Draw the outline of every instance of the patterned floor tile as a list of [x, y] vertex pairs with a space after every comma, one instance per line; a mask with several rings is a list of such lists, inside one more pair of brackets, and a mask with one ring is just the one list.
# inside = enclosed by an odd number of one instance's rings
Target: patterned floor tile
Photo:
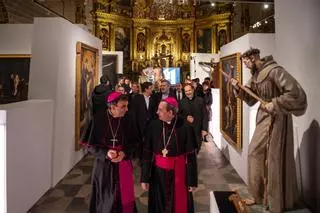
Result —
[[84, 198], [90, 196], [92, 188], [93, 187], [89, 184], [86, 184], [82, 186], [79, 191], [76, 195], [75, 197]]
[[[91, 175], [94, 158], [92, 156], [88, 155], [75, 166], [55, 188], [47, 192], [28, 213], [87, 213], [90, 201], [91, 185]], [[208, 213], [210, 208], [209, 203], [209, 191], [218, 191], [239, 190], [243, 193], [245, 193], [246, 187], [241, 179], [229, 163], [223, 156], [219, 150], [211, 142], [207, 143], [204, 143], [198, 157], [199, 180], [198, 187], [194, 192], [195, 213]], [[139, 182], [140, 178], [140, 168], [138, 165], [138, 161], [133, 162], [134, 171], [136, 204], [139, 213], [147, 213], [148, 192], [142, 190]], [[254, 211], [260, 210], [257, 206]]]

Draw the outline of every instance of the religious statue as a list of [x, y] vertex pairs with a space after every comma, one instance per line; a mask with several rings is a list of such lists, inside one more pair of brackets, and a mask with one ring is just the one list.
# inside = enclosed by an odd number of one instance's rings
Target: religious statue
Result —
[[137, 52], [145, 52], [145, 39], [146, 41], [145, 37], [145, 34], [143, 32], [139, 32], [137, 36]]

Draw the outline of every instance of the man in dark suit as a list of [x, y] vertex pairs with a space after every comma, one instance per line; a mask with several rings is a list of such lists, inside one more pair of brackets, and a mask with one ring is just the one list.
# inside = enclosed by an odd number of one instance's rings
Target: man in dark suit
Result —
[[[148, 82], [144, 82], [141, 86], [142, 92], [142, 94], [137, 94], [133, 100], [132, 101], [132, 105], [130, 108], [130, 114], [132, 115], [134, 122], [137, 126], [139, 134], [141, 141], [144, 140], [147, 129], [150, 122], [154, 119], [155, 119], [155, 115], [156, 113], [153, 98], [151, 95], [153, 90], [153, 86], [152, 83]], [[136, 153], [136, 157], [140, 157], [141, 152], [142, 148], [142, 144], [140, 150]]]
[[171, 85], [170, 82], [168, 80], [164, 79], [162, 80], [161, 81], [160, 88], [160, 92], [154, 94], [154, 106], [156, 106], [156, 108], [155, 113], [157, 110], [158, 106], [161, 101], [162, 100], [168, 97], [175, 97], [174, 91], [170, 89]]
[[195, 90], [193, 86], [189, 84], [184, 85], [184, 89], [186, 96], [181, 102], [180, 106], [180, 112], [179, 110], [180, 115], [190, 123], [194, 128], [196, 137], [197, 147], [198, 147], [197, 151], [199, 152], [199, 151], [201, 147], [202, 140], [208, 133], [208, 116], [203, 98], [200, 97], [195, 95]]
[[177, 83], [174, 91], [175, 97], [179, 104], [180, 104], [181, 101], [185, 96], [184, 90], [182, 89], [182, 85], [183, 84], [179, 83], [178, 84]]

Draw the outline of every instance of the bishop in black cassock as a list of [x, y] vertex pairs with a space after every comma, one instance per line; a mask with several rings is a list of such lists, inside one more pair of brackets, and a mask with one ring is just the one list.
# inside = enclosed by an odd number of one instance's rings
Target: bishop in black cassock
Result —
[[90, 213], [109, 213], [113, 212], [122, 213], [137, 213], [135, 204], [134, 195], [133, 168], [131, 162], [132, 155], [138, 142], [138, 136], [130, 119], [130, 116], [126, 116], [128, 101], [127, 96], [117, 92], [113, 92], [107, 97], [108, 107], [107, 111], [104, 115], [99, 114], [93, 115], [92, 121], [90, 126], [82, 137], [82, 142], [95, 157], [94, 165], [92, 175], [92, 190], [90, 206]]
[[155, 120], [150, 124], [144, 144], [144, 149], [142, 159], [141, 186], [145, 190], [149, 190], [148, 213], [193, 213], [194, 211], [192, 191], [197, 187], [197, 168], [196, 155], [195, 136], [191, 126], [181, 118], [177, 116], [178, 108], [178, 103], [174, 98], [169, 97], [160, 102], [158, 109], [159, 120]]

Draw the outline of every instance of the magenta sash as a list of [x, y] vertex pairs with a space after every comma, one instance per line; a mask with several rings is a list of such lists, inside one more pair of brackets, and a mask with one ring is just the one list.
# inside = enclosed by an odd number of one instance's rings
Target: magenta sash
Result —
[[188, 189], [186, 183], [186, 160], [184, 155], [182, 155], [175, 157], [164, 157], [161, 155], [156, 155], [155, 158], [155, 162], [156, 166], [161, 167], [159, 168], [170, 170], [174, 170], [174, 177], [175, 181], [174, 190], [175, 190], [174, 195], [174, 203], [175, 213], [187, 213], [187, 194]]
[[134, 204], [135, 200], [134, 193], [134, 188], [133, 169], [132, 164], [130, 160], [124, 160], [120, 162], [119, 166], [120, 186], [121, 195], [122, 207], [122, 213], [133, 213], [134, 211]]
[[[131, 160], [122, 160], [119, 164], [119, 175], [120, 187], [121, 197], [122, 209], [122, 213], [133, 213], [134, 211], [134, 204], [135, 200], [134, 193], [134, 184], [133, 169]], [[121, 146], [118, 146], [114, 147], [108, 147], [117, 151], [122, 151], [123, 147]]]

